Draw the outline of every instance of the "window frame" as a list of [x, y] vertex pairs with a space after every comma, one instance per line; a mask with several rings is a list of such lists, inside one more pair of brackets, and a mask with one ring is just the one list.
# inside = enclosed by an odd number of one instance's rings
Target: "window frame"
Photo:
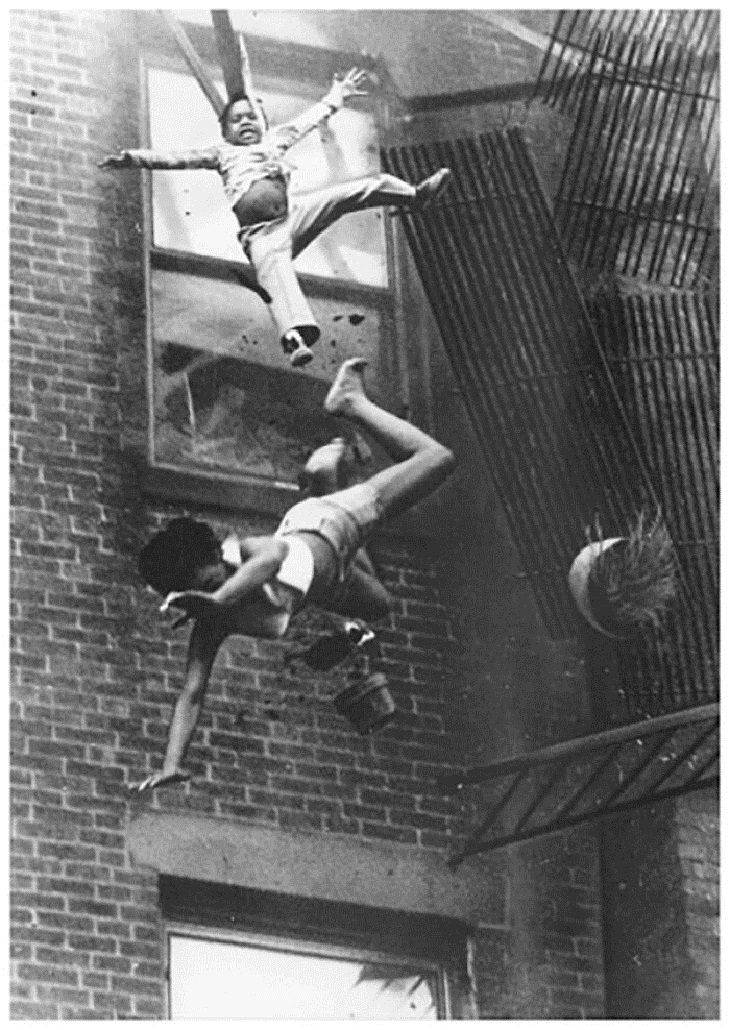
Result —
[[[252, 472], [229, 473], [164, 462], [155, 458], [154, 349], [152, 313], [152, 275], [157, 268], [183, 272], [203, 278], [229, 279], [233, 261], [154, 246], [153, 238], [151, 169], [140, 169], [142, 208], [142, 240], [146, 321], [145, 330], [145, 389], [147, 430], [141, 482], [143, 494], [158, 499], [208, 505], [214, 490], [216, 507], [237, 509], [280, 518], [299, 495], [296, 484], [259, 476]], [[409, 397], [402, 309], [402, 273], [398, 266], [394, 219], [384, 218], [384, 233], [387, 286], [374, 286], [341, 279], [302, 274], [298, 276], [308, 296], [325, 297], [356, 306], [365, 304], [377, 310], [380, 321], [380, 351], [387, 380], [395, 384], [394, 396]], [[268, 75], [255, 77], [263, 93], [268, 88], [297, 92], [314, 102], [321, 94], [322, 82], [330, 79], [335, 70], [366, 63], [361, 56], [254, 37], [248, 39], [250, 51], [260, 53], [260, 65], [267, 67]], [[142, 15], [138, 72], [140, 146], [150, 146], [148, 67], [192, 74], [173, 44]], [[186, 31], [202, 60], [212, 65], [216, 60], [212, 29], [185, 23]], [[387, 125], [389, 116], [387, 102], [379, 95], [376, 100], [376, 115], [379, 125]], [[294, 65], [302, 72], [296, 80], [286, 71]]]
[[166, 920], [165, 925], [165, 955], [167, 988], [166, 993], [166, 1018], [171, 1020], [172, 996], [171, 939], [176, 936], [232, 944], [264, 950], [286, 952], [298, 955], [328, 958], [339, 958], [355, 961], [380, 963], [398, 968], [408, 964], [433, 976], [436, 988], [437, 1021], [450, 1020], [453, 1014], [453, 1010], [449, 980], [442, 963], [417, 956], [375, 950], [367, 947], [359, 947], [312, 939], [283, 932], [274, 934], [242, 929], [234, 930], [172, 920]]
[[475, 1001], [469, 971], [471, 944], [470, 930], [462, 921], [444, 916], [378, 907], [308, 895], [293, 894], [220, 882], [199, 880], [161, 872], [158, 883], [161, 924], [164, 939], [168, 1013], [170, 992], [170, 934], [191, 934], [211, 940], [249, 942], [276, 941], [283, 950], [354, 957], [365, 956], [370, 959], [419, 967], [437, 973], [438, 1019], [472, 1018]]

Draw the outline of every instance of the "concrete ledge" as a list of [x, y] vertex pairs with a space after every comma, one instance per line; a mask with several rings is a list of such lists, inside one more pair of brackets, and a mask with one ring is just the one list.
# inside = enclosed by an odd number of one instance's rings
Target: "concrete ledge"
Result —
[[448, 870], [444, 856], [409, 846], [367, 841], [336, 835], [312, 834], [187, 815], [146, 813], [131, 820], [127, 837], [134, 862], [154, 868], [164, 874], [303, 897], [454, 918], [471, 925], [504, 926], [506, 919], [506, 880], [499, 860], [471, 859], [455, 872]]

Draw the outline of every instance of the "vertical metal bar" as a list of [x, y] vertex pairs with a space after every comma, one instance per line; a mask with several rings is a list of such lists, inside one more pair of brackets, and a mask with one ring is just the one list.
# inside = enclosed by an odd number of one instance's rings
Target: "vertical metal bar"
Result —
[[[655, 394], [658, 398], [662, 417], [661, 423], [662, 435], [671, 449], [667, 457], [668, 463], [666, 467], [675, 470], [676, 484], [682, 496], [686, 496], [691, 487], [687, 479], [686, 457], [682, 448], [678, 429], [673, 414], [675, 409], [674, 396], [669, 380], [666, 360], [659, 350], [659, 343], [663, 338], [659, 308], [655, 297], [648, 309], [659, 359], [656, 363], [654, 385]], [[695, 631], [704, 637], [704, 619], [699, 618], [687, 575], [679, 561], [683, 591], [683, 606], [690, 625], [694, 624]], [[686, 538], [691, 538], [691, 528], [688, 532], [685, 504], [676, 503], [673, 512], [680, 534]], [[687, 686], [692, 682], [693, 672], [692, 668], [685, 665], [686, 651], [674, 639], [672, 648], [683, 668]]]
[[[689, 176], [693, 158], [692, 148], [688, 146], [688, 140], [695, 127], [693, 116], [695, 104], [688, 105], [681, 96], [677, 98], [677, 110], [678, 116], [684, 106], [683, 130], [681, 139], [676, 147], [676, 156], [667, 187], [667, 192], [672, 195], [674, 183], [683, 161], [686, 168], [681, 189], [677, 191], [677, 198], [671, 213], [667, 215], [671, 222], [676, 223], [683, 192], [686, 188], [686, 183]], [[671, 230], [666, 232], [663, 246], [657, 247], [649, 265], [648, 278], [660, 278], [660, 272], [672, 235]], [[688, 208], [685, 217], [685, 221], [690, 219], [692, 212], [691, 202], [697, 189], [698, 176], [694, 174], [695, 184], [687, 202]], [[686, 60], [686, 77], [689, 77], [693, 69], [691, 60]], [[677, 248], [681, 250], [681, 239], [677, 243]], [[670, 154], [672, 143], [671, 138], [668, 146]], [[702, 67], [700, 67], [700, 77], [702, 72]]]
[[[587, 107], [591, 99], [595, 100], [598, 88], [592, 78], [587, 77], [581, 92], [578, 109], [569, 141], [560, 182], [557, 189], [555, 203], [558, 223], [563, 231], [566, 248], [569, 248], [569, 234], [567, 230], [570, 214], [569, 186], [573, 181], [571, 177], [576, 153], [580, 153], [580, 147], [579, 140], [582, 126], [589, 124]], [[596, 40], [596, 46], [600, 46], [600, 35]]]
[[[688, 491], [682, 483], [682, 493], [690, 523], [686, 531], [687, 538], [710, 538], [711, 530], [705, 518], [704, 494], [706, 478], [700, 473], [701, 467], [697, 427], [694, 421], [692, 389], [693, 379], [690, 375], [689, 362], [680, 345], [675, 349], [679, 352], [672, 355], [675, 381], [682, 380], [684, 390], [673, 389], [671, 394], [680, 401], [673, 406], [679, 426], [679, 434], [684, 444], [684, 452], [679, 463], [686, 468]], [[665, 338], [678, 339], [671, 331], [681, 334], [681, 325], [676, 305], [672, 304], [669, 298], [663, 298], [662, 310]], [[702, 560], [696, 560], [695, 569], [699, 577], [702, 597], [709, 599], [710, 594], [705, 579]]]
[[[652, 151], [651, 159], [656, 168], [656, 173], [650, 199], [646, 200], [648, 212], [656, 211], [662, 191], [665, 168], [665, 156], [677, 131], [681, 106], [681, 97], [668, 90], [664, 93], [656, 150]], [[677, 56], [671, 80], [676, 82], [678, 73], [683, 67], [679, 89], [684, 92], [691, 68], [689, 61], [683, 59], [682, 51], [677, 49]], [[645, 221], [644, 232], [636, 252], [631, 274], [637, 276], [641, 264], [643, 253], [647, 243], [652, 222], [651, 213]], [[668, 114], [672, 109], [674, 103], [673, 116]], [[658, 230], [661, 232], [661, 223]]]
[[[497, 282], [490, 291], [492, 302], [497, 304], [501, 323], [508, 326], [512, 334], [519, 336], [518, 328], [510, 311], [509, 292], [505, 290], [505, 280], [509, 279], [503, 268], [504, 255], [508, 253], [514, 242], [503, 236], [497, 240], [497, 244], [489, 253], [484, 237], [480, 232], [479, 226], [484, 218], [490, 218], [488, 213], [504, 206], [504, 195], [488, 203], [491, 186], [470, 176], [466, 181], [473, 192], [486, 194], [482, 219], [472, 219], [461, 233], [461, 242], [472, 251], [472, 260], [468, 263], [475, 272], [478, 268], [489, 269], [490, 276], [497, 271]], [[515, 424], [504, 428], [502, 435], [502, 452], [508, 453], [516, 448], [521, 457], [522, 472], [517, 474], [523, 476], [531, 460], [531, 455], [523, 449], [525, 433], [515, 431]], [[458, 156], [453, 153], [446, 153], [447, 160], [454, 162], [468, 175], [476, 167], [464, 149], [458, 151]], [[502, 350], [501, 365], [504, 375], [515, 375], [508, 370], [516, 351], [516, 340], [510, 339]], [[521, 483], [517, 493], [524, 493], [519, 510], [529, 509], [534, 503], [529, 491], [521, 491]], [[555, 514], [545, 520], [545, 526], [560, 525], [559, 517]], [[469, 292], [472, 297], [479, 297], [479, 284], [477, 279]], [[536, 340], [526, 338], [525, 342], [528, 354], [535, 346]], [[525, 528], [525, 540], [529, 542], [532, 538], [528, 524]], [[542, 500], [550, 505], [549, 496], [546, 491], [541, 491]], [[532, 561], [539, 561], [539, 551], [532, 554]], [[496, 231], [496, 215], [491, 219], [492, 229]], [[481, 378], [488, 380], [488, 372], [484, 370]], [[553, 546], [559, 554], [560, 546], [554, 541]], [[487, 160], [482, 167], [489, 167], [491, 161]], [[496, 164], [492, 158], [491, 167]], [[508, 385], [503, 384], [502, 392]]]
[[[572, 283], [584, 317], [587, 332], [594, 343], [594, 352], [599, 360], [599, 367], [603, 370], [604, 376], [603, 384], [615, 407], [615, 428], [621, 430], [636, 462], [642, 478], [647, 487], [649, 495], [655, 500], [652, 482], [638, 449], [608, 367], [602, 349], [596, 345], [595, 337], [588, 314], [569, 265], [566, 261], [563, 267], [567, 276]], [[520, 163], [531, 180], [536, 193], [542, 197], [542, 187], [531, 165], [526, 159], [526, 150], [519, 130], [511, 130], [511, 134], [518, 136], [522, 146], [514, 152], [520, 156]], [[619, 465], [615, 470], [617, 475], [621, 476], [628, 457], [627, 453], [623, 453]], [[543, 201], [540, 212], [553, 226], [553, 231], [556, 231], [549, 214], [547, 204]], [[597, 438], [595, 442], [600, 450], [601, 444]], [[609, 482], [611, 477], [609, 465]]]
[[216, 43], [226, 88], [229, 97], [239, 92], [244, 92], [251, 100], [254, 92], [246, 88], [243, 72], [243, 54], [237, 37], [234, 32], [228, 10], [212, 10], [211, 15]]
[[718, 356], [718, 340], [706, 316], [707, 312], [700, 304], [696, 296], [683, 293], [672, 295], [672, 304], [677, 315], [683, 316], [688, 328], [683, 338], [687, 346], [685, 354], [694, 360], [697, 384], [695, 394], [695, 403], [689, 407], [695, 419], [695, 437], [700, 448], [702, 473], [701, 480], [704, 485], [707, 515], [709, 526], [709, 536], [718, 537], [717, 502], [719, 488], [717, 442], [719, 435], [715, 417], [720, 398], [716, 379], [709, 374], [714, 367], [711, 355]]
[[[660, 126], [660, 119], [658, 111], [662, 94], [659, 89], [645, 87], [640, 90], [647, 98], [648, 108], [640, 137], [627, 152], [627, 176], [631, 176], [629, 193], [625, 204], [629, 219], [631, 230], [623, 245], [624, 259], [620, 270], [625, 273], [628, 268], [640, 224], [646, 216], [641, 214], [641, 199], [649, 184], [652, 168], [649, 156], [651, 149], [650, 142], [655, 139]], [[660, 41], [652, 68], [659, 68], [658, 77], [663, 78], [671, 53], [670, 49]], [[634, 165], [632, 174], [632, 155], [639, 155], [638, 166]]]
[[[639, 179], [638, 173], [631, 176], [632, 168], [632, 155], [645, 153], [646, 147], [646, 139], [654, 120], [654, 113], [659, 95], [659, 91], [639, 88], [635, 88], [633, 92], [638, 99], [637, 108], [631, 132], [627, 134], [624, 158], [624, 166], [614, 202], [616, 211], [607, 231], [607, 244], [598, 262], [599, 267], [604, 268], [608, 243], [612, 235], [615, 218], [622, 213], [622, 205], [625, 220], [622, 236], [632, 218], [636, 217], [632, 212], [635, 193]], [[661, 77], [670, 52], [658, 41], [652, 63], [652, 68], [660, 64], [659, 76]], [[619, 240], [613, 265], [618, 268], [618, 259], [622, 244]], [[624, 201], [624, 193], [628, 185], [628, 196]]]
[[[561, 303], [555, 304], [556, 290], [547, 273], [547, 267], [542, 265], [534, 282], [535, 289], [543, 299], [544, 317], [548, 318], [553, 311], [559, 317], [554, 331], [551, 335], [551, 346], [559, 346], [563, 334], [566, 341], [576, 336], [576, 331], [585, 328], [586, 337], [591, 338], [591, 325], [586, 312], [580, 309], [580, 297], [576, 286], [566, 280], [561, 291]], [[518, 136], [514, 136], [513, 154], [515, 158], [520, 155], [520, 162], [515, 161], [514, 171], [507, 166], [513, 180], [518, 173], [524, 175], [529, 165], [522, 144], [517, 145]], [[612, 470], [613, 462], [605, 450], [607, 442], [596, 436], [593, 441], [602, 459], [604, 470]], [[545, 233], [549, 231], [550, 222], [543, 202], [537, 205], [543, 218], [542, 222], [535, 221], [535, 226]], [[566, 321], [566, 300], [572, 293], [577, 308], [572, 312], [575, 319], [571, 324]], [[598, 485], [601, 470], [591, 468], [586, 482], [593, 484], [594, 490]], [[583, 391], [579, 391], [576, 402], [579, 406], [583, 406]], [[530, 182], [532, 189], [532, 195], [537, 198], [541, 197]], [[570, 358], [566, 354], [566, 364], [570, 364]], [[561, 271], [567, 267], [563, 260]], [[595, 461], [595, 452], [591, 457]]]
[[225, 103], [216, 86], [189, 40], [184, 30], [171, 10], [160, 9], [159, 13], [168, 27], [201, 89], [213, 108], [217, 118], [222, 113]]
[[[532, 397], [543, 419], [544, 441], [552, 450], [544, 456], [554, 463], [543, 477], [545, 493], [553, 494], [555, 484], [554, 471], [558, 466], [566, 477], [563, 493], [567, 487], [571, 503], [575, 504], [575, 484], [570, 477], [553, 428], [553, 420], [565, 401], [558, 391], [558, 378], [551, 374], [540, 379], [539, 358], [549, 358], [541, 341], [545, 333], [549, 331], [550, 312], [532, 306], [536, 296], [536, 271], [532, 264], [542, 263], [542, 239], [526, 241], [520, 225], [516, 221], [508, 192], [515, 189], [515, 176], [511, 180], [511, 188], [500, 173], [505, 160], [504, 155], [491, 147], [491, 155], [488, 159], [493, 172], [500, 201], [492, 206], [490, 223], [496, 237], [496, 246], [493, 258], [486, 258], [495, 263], [499, 271], [499, 292], [503, 292], [522, 331], [514, 334], [524, 342], [522, 359], [528, 374], [537, 387]], [[473, 145], [470, 162], [472, 169], [480, 166], [480, 157]], [[541, 407], [543, 396], [555, 406], [546, 410]], [[527, 280], [530, 288], [517, 291], [516, 284]], [[516, 348], [508, 348], [508, 353], [515, 354]], [[486, 142], [481, 138], [482, 154]]]
[[[712, 280], [712, 270], [704, 267], [708, 241], [714, 234], [715, 204], [713, 203], [715, 190], [713, 183], [716, 176], [720, 153], [719, 145], [714, 145], [708, 156], [707, 180], [698, 209], [693, 214], [693, 223], [685, 238], [684, 250], [679, 249], [670, 278], [671, 285], [684, 285], [692, 267], [692, 256], [698, 239], [703, 236], [705, 241], [695, 261], [695, 273], [692, 286], [696, 287], [699, 278], [704, 272], [708, 280]], [[717, 105], [713, 105], [712, 118], [713, 127], [719, 109]], [[710, 206], [709, 218], [704, 222], [705, 209]]]
[[[581, 264], [590, 265], [597, 241], [594, 235], [599, 234], [604, 218], [603, 205], [608, 204], [615, 171], [621, 152], [621, 139], [616, 127], [624, 124], [627, 113], [625, 103], [627, 95], [629, 109], [633, 91], [627, 82], [640, 51], [640, 40], [634, 39], [631, 43], [622, 80], [615, 74], [609, 79], [600, 109], [601, 124], [594, 137], [595, 141], [590, 157], [598, 161], [593, 190], [590, 196], [584, 191], [584, 202], [588, 208], [583, 244], [578, 258]], [[607, 144], [604, 152], [601, 144], [605, 138]], [[584, 185], [588, 187], [587, 177]]]
[[585, 180], [594, 166], [591, 138], [596, 112], [603, 110], [605, 85], [608, 79], [605, 67], [606, 41], [600, 35], [596, 37], [596, 47], [592, 56], [592, 63], [585, 78], [583, 99], [587, 106], [581, 105], [584, 122], [574, 125], [575, 145], [571, 139], [570, 149], [572, 161], [571, 167], [564, 165], [563, 173], [557, 194], [564, 208], [561, 224], [562, 234], [568, 248], [572, 250], [579, 228], [582, 236], [586, 233], [582, 222], [583, 209], [575, 200], [582, 194]]

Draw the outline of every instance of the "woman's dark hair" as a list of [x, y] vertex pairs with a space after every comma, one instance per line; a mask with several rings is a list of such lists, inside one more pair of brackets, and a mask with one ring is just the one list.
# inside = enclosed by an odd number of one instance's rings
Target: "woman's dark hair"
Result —
[[138, 566], [142, 578], [156, 591], [162, 595], [175, 591], [183, 591], [194, 587], [196, 572], [202, 567], [220, 561], [222, 557], [221, 547], [217, 537], [208, 524], [185, 517], [173, 519], [166, 528], [154, 536], [143, 549], [139, 557]]
[[244, 90], [239, 90], [230, 95], [221, 112], [218, 118], [222, 133], [225, 133], [226, 122], [231, 109], [235, 103], [241, 100], [247, 101], [254, 110], [258, 110], [263, 117], [265, 128], [268, 129], [269, 125], [262, 103], [260, 99], [253, 100]]

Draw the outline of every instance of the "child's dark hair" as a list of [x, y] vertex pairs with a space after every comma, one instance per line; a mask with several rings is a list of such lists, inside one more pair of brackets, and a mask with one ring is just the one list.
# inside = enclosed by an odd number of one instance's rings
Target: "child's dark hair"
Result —
[[247, 101], [251, 105], [254, 110], [259, 112], [263, 118], [265, 128], [268, 129], [268, 122], [263, 105], [260, 99], [252, 99], [244, 90], [238, 90], [230, 95], [221, 112], [218, 118], [222, 134], [225, 131], [227, 119], [231, 109], [236, 102], [243, 100]]
[[222, 556], [221, 546], [214, 532], [208, 524], [185, 517], [173, 519], [166, 528], [154, 536], [143, 549], [139, 557], [138, 566], [142, 578], [156, 591], [162, 595], [175, 591], [183, 591], [194, 587], [196, 571], [206, 565], [220, 561]]

